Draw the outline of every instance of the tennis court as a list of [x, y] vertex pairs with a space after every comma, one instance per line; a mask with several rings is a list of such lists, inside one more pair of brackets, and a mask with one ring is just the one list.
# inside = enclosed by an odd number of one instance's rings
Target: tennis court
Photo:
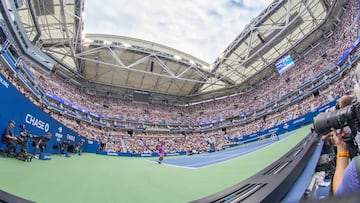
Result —
[[206, 154], [199, 156], [165, 157], [165, 164], [160, 165], [153, 162], [156, 158], [115, 157], [92, 154], [74, 155], [69, 158], [53, 155], [51, 160], [47, 161], [37, 160], [28, 163], [13, 159], [0, 157], [0, 189], [36, 202], [113, 202], [187, 202], [218, 192], [243, 180], [256, 173], [276, 160], [293, 147], [308, 134], [310, 126], [306, 126], [286, 136], [280, 136], [280, 141], [262, 142], [263, 146], [254, 152], [255, 146], [244, 146], [215, 153]]
[[[264, 140], [246, 144], [238, 147], [230, 148], [226, 150], [218, 152], [202, 154], [200, 155], [190, 156], [175, 158], [168, 159], [168, 158], [163, 161], [163, 164], [174, 166], [181, 167], [196, 169], [222, 163], [228, 161], [235, 159], [247, 154], [255, 152], [258, 150], [268, 146], [279, 140], [275, 139], [267, 139]], [[289, 132], [279, 136], [280, 141], [281, 140], [291, 135], [294, 132]], [[152, 158], [151, 161], [156, 162], [158, 160]]]

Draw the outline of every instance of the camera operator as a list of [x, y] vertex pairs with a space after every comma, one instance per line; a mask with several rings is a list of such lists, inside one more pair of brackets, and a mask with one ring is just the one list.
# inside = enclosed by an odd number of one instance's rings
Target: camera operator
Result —
[[[337, 196], [341, 196], [348, 193], [356, 191], [360, 189], [359, 181], [357, 177], [356, 164], [354, 160], [358, 158], [354, 157], [349, 166], [350, 155], [349, 152], [348, 147], [343, 138], [347, 134], [342, 128], [339, 133], [333, 128], [332, 131], [334, 142], [337, 147], [337, 154], [335, 174], [334, 173], [332, 185], [333, 193]], [[355, 174], [356, 178], [352, 178]]]
[[[354, 106], [349, 106], [353, 98], [349, 96], [344, 96], [340, 99], [339, 106], [339, 112], [336, 112], [332, 115], [336, 115], [336, 119], [329, 114], [329, 117], [323, 120], [330, 121], [328, 125], [336, 123], [336, 125], [330, 127], [341, 126], [351, 126], [350, 127], [340, 128], [339, 132], [336, 129], [332, 128], [330, 133], [336, 146], [337, 155], [335, 172], [333, 177], [332, 184], [332, 191], [335, 196], [341, 196], [350, 195], [356, 192], [360, 192], [360, 179], [359, 175], [357, 171], [360, 171], [360, 167], [356, 167], [358, 165], [360, 166], [360, 156], [358, 156], [358, 147], [356, 141], [354, 143], [355, 137], [359, 130], [358, 124], [359, 120], [358, 111], [359, 106], [357, 102]], [[356, 96], [357, 101], [360, 101], [360, 88], [358, 84], [360, 76], [360, 63], [356, 70], [356, 78], [354, 90], [354, 96]], [[316, 119], [320, 125], [321, 124], [320, 119]], [[351, 129], [350, 132], [346, 129]], [[353, 114], [347, 113], [349, 112]], [[337, 124], [341, 123], [341, 125]], [[317, 126], [320, 127], [321, 125]]]
[[[327, 111], [325, 112], [330, 112], [344, 108], [352, 104], [353, 98], [353, 97], [349, 95], [346, 95], [342, 96], [336, 106], [331, 109], [327, 109], [331, 111]], [[334, 134], [331, 130], [331, 132], [327, 134], [322, 136], [322, 140], [327, 144], [327, 147], [334, 151], [335, 155], [336, 153], [336, 143], [334, 143], [333, 136]], [[346, 134], [350, 134], [351, 133], [351, 129], [349, 127], [346, 127], [344, 131], [348, 133]]]
[[[352, 130], [348, 128], [350, 127], [344, 127], [346, 128], [342, 128], [337, 131], [336, 129], [332, 128], [330, 133], [326, 134], [328, 135], [323, 135], [322, 138], [327, 145], [326, 146], [333, 150], [333, 153], [337, 155], [335, 172], [333, 178], [332, 186], [333, 194], [335, 194], [340, 184], [346, 167], [347, 167], [350, 156], [350, 154], [346, 143], [343, 138], [350, 135]], [[345, 95], [341, 97], [339, 101], [331, 112], [344, 108], [352, 104], [353, 97], [348, 95]]]
[[67, 140], [60, 143], [60, 153], [62, 156], [66, 156], [68, 153], [68, 147], [70, 143], [70, 140]]
[[75, 148], [75, 153], [77, 153], [80, 157], [82, 155], [83, 147], [83, 141], [79, 141]]
[[38, 137], [36, 143], [35, 141], [34, 153], [34, 157], [37, 158], [36, 153], [38, 148], [40, 148], [42, 154], [44, 151], [44, 150], [46, 147], [47, 142], [51, 139], [52, 135], [50, 132], [48, 132], [44, 135], [46, 136]]
[[6, 145], [6, 148], [2, 151], [6, 154], [10, 154], [10, 151], [13, 150], [15, 156], [16, 152], [17, 144], [17, 138], [18, 137], [14, 136], [14, 131], [13, 129], [15, 125], [15, 121], [11, 120], [8, 125], [3, 134], [2, 139], [2, 143]]

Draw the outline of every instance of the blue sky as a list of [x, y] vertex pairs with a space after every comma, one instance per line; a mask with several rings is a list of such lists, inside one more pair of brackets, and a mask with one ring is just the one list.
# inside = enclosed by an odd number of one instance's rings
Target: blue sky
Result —
[[87, 0], [85, 3], [85, 33], [108, 34], [137, 38], [162, 44], [195, 56], [211, 64], [241, 32], [245, 26], [253, 18], [259, 15], [271, 2], [267, 0], [160, 0]]

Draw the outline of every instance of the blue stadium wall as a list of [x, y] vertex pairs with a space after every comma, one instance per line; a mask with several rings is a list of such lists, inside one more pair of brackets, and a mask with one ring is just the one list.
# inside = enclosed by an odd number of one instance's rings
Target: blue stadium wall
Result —
[[[0, 116], [0, 124], [1, 136], [3, 136], [5, 130], [10, 120], [14, 120], [16, 123], [14, 130], [15, 135], [19, 135], [20, 130], [19, 125], [24, 124], [29, 133], [36, 136], [42, 136], [49, 132], [53, 135], [51, 139], [47, 144], [45, 151], [46, 152], [54, 154], [60, 153], [60, 143], [68, 141], [73, 145], [83, 142], [83, 151], [94, 153], [98, 152], [99, 144], [97, 141], [89, 140], [79, 135], [51, 117], [31, 102], [10, 83], [4, 76], [0, 74], [0, 93], [1, 97]], [[32, 144], [29, 144], [29, 152], [33, 152], [33, 148]], [[0, 143], [0, 149], [4, 148], [4, 144]]]

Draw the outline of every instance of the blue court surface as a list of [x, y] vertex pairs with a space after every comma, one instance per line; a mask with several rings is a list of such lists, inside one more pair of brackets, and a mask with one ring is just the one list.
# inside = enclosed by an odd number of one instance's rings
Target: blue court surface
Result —
[[[193, 169], [196, 169], [225, 162], [242, 156], [256, 151], [266, 147], [279, 140], [275, 139], [265, 139], [267, 140], [258, 141], [237, 147], [231, 148], [218, 152], [201, 154], [199, 155], [184, 156], [178, 157], [165, 157], [162, 164]], [[291, 135], [292, 131], [278, 136], [280, 141], [281, 140]], [[152, 158], [150, 161], [157, 162], [157, 159]]]

